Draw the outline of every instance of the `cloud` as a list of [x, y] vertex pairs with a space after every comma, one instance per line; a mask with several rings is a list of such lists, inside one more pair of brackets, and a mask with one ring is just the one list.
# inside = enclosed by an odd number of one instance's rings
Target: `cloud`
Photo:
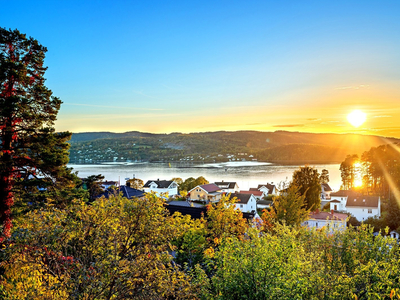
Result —
[[283, 125], [275, 125], [271, 127], [283, 127], [287, 128], [292, 127], [302, 127], [305, 125], [303, 124], [287, 124]]
[[146, 108], [134, 107], [116, 106], [99, 105], [85, 104], [73, 103], [69, 103], [63, 102], [62, 106], [63, 105], [77, 106], [92, 107], [106, 108], [121, 109], [128, 109], [141, 110], [156, 111], [160, 111], [165, 109], [155, 108]]
[[380, 115], [376, 116], [373, 116], [373, 118], [390, 118], [393, 116], [387, 115]]
[[371, 87], [368, 85], [360, 85], [356, 86], [348, 86], [338, 87], [334, 89], [337, 90], [344, 90], [351, 89], [355, 90], [364, 89], [368, 89]]
[[322, 119], [316, 118], [310, 118], [306, 120], [310, 121], [319, 121]]

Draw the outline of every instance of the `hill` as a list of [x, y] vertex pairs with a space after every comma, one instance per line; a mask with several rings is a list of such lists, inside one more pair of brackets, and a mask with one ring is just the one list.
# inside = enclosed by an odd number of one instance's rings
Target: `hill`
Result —
[[229, 132], [225, 131], [182, 134], [184, 133], [156, 134], [132, 131], [123, 133], [99, 132], [76, 133], [72, 135], [71, 141], [70, 158], [71, 163], [131, 162], [138, 161], [155, 162], [159, 161], [168, 162], [215, 162], [233, 160], [254, 160], [281, 163], [338, 163], [344, 160], [347, 154], [361, 154], [369, 149], [383, 144], [399, 142], [399, 139], [367, 135], [320, 133], [322, 134], [283, 131], [270, 132], [244, 131]]

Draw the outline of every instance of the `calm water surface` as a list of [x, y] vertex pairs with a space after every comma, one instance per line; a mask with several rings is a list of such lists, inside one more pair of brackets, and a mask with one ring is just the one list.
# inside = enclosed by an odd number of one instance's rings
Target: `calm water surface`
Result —
[[[183, 164], [153, 163], [108, 164], [92, 165], [76, 165], [72, 164], [68, 165], [78, 172], [78, 176], [83, 177], [100, 174], [104, 175], [106, 180], [120, 181], [122, 185], [126, 178], [131, 178], [134, 176], [141, 179], [145, 182], [148, 180], [169, 180], [175, 177], [179, 177], [184, 180], [189, 177], [195, 177], [204, 176], [209, 182], [222, 181], [236, 181], [242, 190], [247, 190], [251, 187], [255, 187], [259, 184], [273, 182], [275, 185], [282, 181], [290, 181], [295, 170], [299, 168], [299, 165], [277, 165], [268, 163], [256, 162], [229, 162], [228, 163], [198, 164], [187, 165]], [[315, 168], [320, 172], [324, 169], [329, 170], [330, 178], [329, 184], [334, 191], [339, 190], [341, 182], [339, 164], [309, 165]]]

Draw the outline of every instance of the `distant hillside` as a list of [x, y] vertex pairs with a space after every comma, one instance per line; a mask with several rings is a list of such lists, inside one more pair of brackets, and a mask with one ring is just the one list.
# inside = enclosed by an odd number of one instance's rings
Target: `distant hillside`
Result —
[[134, 131], [125, 133], [97, 132], [77, 133], [72, 135], [70, 157], [70, 163], [95, 163], [115, 161], [119, 162], [130, 161], [145, 161], [154, 162], [158, 161], [171, 162], [177, 162], [198, 161], [207, 162], [235, 160], [253, 160], [283, 163], [299, 162], [308, 163], [327, 162], [335, 163], [343, 161], [347, 154], [361, 154], [373, 147], [388, 143], [399, 142], [399, 139], [349, 134], [321, 134], [281, 131], [271, 132], [244, 131], [228, 132], [224, 131], [184, 134], [180, 133], [162, 134], [145, 133]]

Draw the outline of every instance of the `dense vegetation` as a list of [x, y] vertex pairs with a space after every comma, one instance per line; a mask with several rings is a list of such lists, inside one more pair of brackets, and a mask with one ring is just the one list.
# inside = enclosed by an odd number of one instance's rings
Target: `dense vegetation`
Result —
[[144, 199], [126, 199], [118, 196], [107, 199], [102, 198], [90, 204], [77, 200], [62, 210], [50, 205], [42, 209], [30, 212], [16, 222], [12, 236], [1, 253], [3, 270], [1, 294], [7, 299], [240, 299], [400, 299], [400, 250], [397, 241], [383, 236], [373, 237], [372, 230], [365, 226], [340, 232], [329, 233], [324, 230], [308, 230], [295, 224], [289, 226], [265, 216], [268, 226], [250, 226], [237, 210], [230, 206], [231, 200], [224, 199], [218, 204], [209, 206], [207, 215], [198, 221], [179, 214], [169, 215], [163, 200], [151, 195]]
[[349, 153], [361, 153], [367, 150], [372, 146], [378, 146], [396, 139], [384, 139], [374, 136], [366, 136], [346, 134], [317, 134], [279, 131], [273, 132], [239, 131], [237, 132], [211, 132], [184, 134], [180, 133], [162, 134], [153, 134], [136, 132], [118, 133], [77, 133], [72, 135], [70, 157], [70, 163], [92, 163], [116, 161], [121, 162], [131, 161], [170, 162], [214, 162], [245, 159], [249, 160], [256, 159], [260, 161], [267, 161], [283, 163], [304, 162], [340, 162]]

